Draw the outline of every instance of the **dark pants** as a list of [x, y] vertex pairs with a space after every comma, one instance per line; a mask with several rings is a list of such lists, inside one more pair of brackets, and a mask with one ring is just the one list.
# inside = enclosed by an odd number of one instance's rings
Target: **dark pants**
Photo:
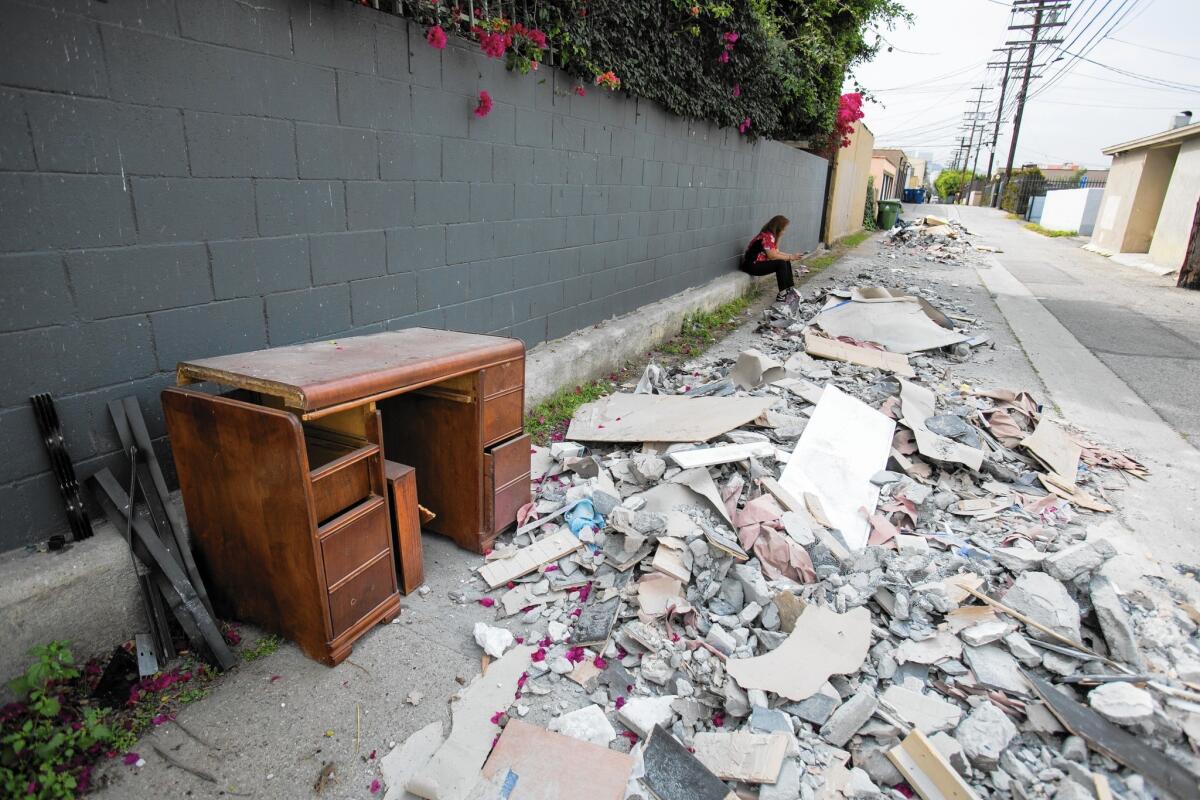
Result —
[[794, 287], [794, 278], [791, 261], [781, 260], [766, 260], [760, 261], [743, 262], [740, 267], [741, 271], [745, 272], [753, 276], [763, 276], [774, 273], [779, 291]]

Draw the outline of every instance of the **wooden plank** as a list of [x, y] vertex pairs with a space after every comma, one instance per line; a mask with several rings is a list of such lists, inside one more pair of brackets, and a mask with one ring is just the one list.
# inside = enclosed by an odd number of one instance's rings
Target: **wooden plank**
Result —
[[920, 730], [913, 729], [903, 741], [888, 752], [888, 757], [906, 779], [911, 787], [925, 800], [977, 800], [978, 796], [956, 771], [942, 753], [935, 748]]
[[1070, 732], [1084, 739], [1091, 748], [1131, 769], [1176, 798], [1200, 798], [1200, 781], [1180, 765], [1145, 744], [1141, 740], [1106, 720], [1094, 711], [1072, 699], [1041, 678], [1025, 670], [1026, 677], [1046, 706]]
[[582, 544], [569, 530], [561, 529], [553, 534], [521, 549], [512, 556], [487, 563], [477, 571], [492, 589], [534, 571], [540, 566], [556, 560], [580, 548]]
[[805, 333], [805, 348], [809, 356], [834, 360], [891, 371], [905, 377], [915, 377], [915, 372], [905, 355], [855, 346], [836, 340]]

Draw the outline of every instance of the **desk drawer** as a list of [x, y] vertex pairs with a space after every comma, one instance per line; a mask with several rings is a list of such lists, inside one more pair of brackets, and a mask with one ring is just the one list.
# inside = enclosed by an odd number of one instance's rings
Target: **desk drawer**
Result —
[[329, 604], [334, 639], [349, 628], [356, 622], [375, 608], [395, 592], [395, 573], [390, 551], [381, 554], [364, 568], [329, 594]]
[[482, 442], [485, 446], [520, 433], [523, 425], [523, 388], [517, 388], [493, 397], [484, 399], [482, 413]]
[[321, 528], [319, 532], [327, 586], [332, 587], [363, 564], [388, 549], [390, 532], [386, 500], [375, 495], [370, 500]]
[[485, 472], [485, 529], [492, 534], [502, 531], [515, 521], [517, 512], [521, 506], [529, 502], [531, 494], [530, 479], [530, 436], [523, 435], [496, 446], [484, 452]]
[[524, 359], [518, 359], [483, 369], [482, 384], [484, 397], [490, 397], [514, 388], [523, 387], [524, 379]]
[[339, 457], [312, 470], [310, 475], [313, 491], [316, 521], [320, 524], [360, 502], [371, 494], [371, 470], [376, 461], [374, 457], [379, 448], [374, 444], [350, 451]]

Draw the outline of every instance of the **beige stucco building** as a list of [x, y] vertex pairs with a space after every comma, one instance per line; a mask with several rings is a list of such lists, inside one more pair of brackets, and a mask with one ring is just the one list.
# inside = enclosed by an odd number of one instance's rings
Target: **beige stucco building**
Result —
[[1189, 124], [1108, 148], [1102, 151], [1113, 159], [1091, 244], [1093, 248], [1109, 254], [1146, 254], [1149, 261], [1164, 268], [1178, 269], [1183, 262], [1200, 194], [1200, 124]]
[[871, 173], [872, 152], [874, 143], [873, 134], [862, 121], [855, 123], [855, 129], [850, 138], [850, 145], [839, 149], [835, 158], [827, 219], [827, 229], [824, 233], [822, 241], [831, 242], [858, 231], [863, 227], [868, 177]]
[[874, 149], [872, 156], [871, 173], [874, 178], [877, 199], [901, 199], [911, 168], [910, 162], [903, 150], [896, 148]]

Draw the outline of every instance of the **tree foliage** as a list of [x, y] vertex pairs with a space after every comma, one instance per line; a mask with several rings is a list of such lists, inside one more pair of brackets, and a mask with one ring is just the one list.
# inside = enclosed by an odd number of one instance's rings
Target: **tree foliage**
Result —
[[974, 172], [967, 170], [953, 170], [947, 169], [941, 171], [934, 182], [934, 186], [940, 198], [944, 199], [952, 195], [958, 194], [964, 185], [980, 177]]

